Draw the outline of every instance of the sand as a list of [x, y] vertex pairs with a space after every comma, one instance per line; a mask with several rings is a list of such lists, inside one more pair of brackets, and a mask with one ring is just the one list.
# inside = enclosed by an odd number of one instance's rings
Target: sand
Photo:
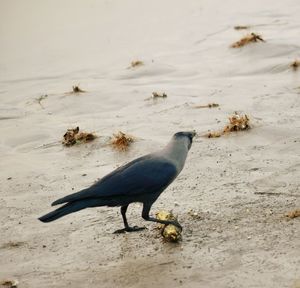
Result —
[[[0, 280], [15, 279], [19, 281], [18, 287], [209, 287], [300, 287], [300, 218], [288, 219], [284, 214], [300, 207], [300, 71], [294, 71], [289, 65], [300, 57], [300, 5], [298, 0], [278, 1], [153, 1], [45, 1], [0, 1], [0, 156], [0, 256]], [[199, 136], [195, 139], [184, 169], [178, 178], [161, 196], [152, 208], [152, 213], [162, 210], [173, 210], [184, 228], [182, 243], [163, 243], [154, 224], [142, 221], [140, 204], [131, 205], [127, 214], [131, 225], [146, 225], [148, 229], [139, 233], [112, 235], [112, 231], [123, 227], [119, 209], [106, 207], [81, 211], [49, 224], [40, 223], [36, 218], [51, 210], [50, 203], [58, 198], [86, 187], [115, 168], [139, 156], [163, 147], [176, 131], [196, 129]], [[201, 136], [207, 132], [222, 129], [235, 111], [249, 115], [253, 129], [209, 139]], [[63, 147], [60, 142], [66, 130], [78, 126], [84, 131], [95, 132], [99, 137], [93, 142], [71, 147]], [[127, 152], [117, 151], [106, 145], [110, 137], [120, 130], [137, 138]], [[230, 48], [231, 44], [252, 32], [261, 35], [266, 42], [253, 43], [239, 49]], [[73, 85], [79, 85], [86, 93], [70, 94]], [[217, 103], [220, 107], [197, 109], [192, 106]], [[166, 98], [150, 99], [153, 92], [166, 93]], [[233, 30], [236, 25], [250, 25], [248, 30]], [[143, 61], [144, 65], [128, 68], [132, 61]], [[191, 217], [190, 209], [200, 217]]]

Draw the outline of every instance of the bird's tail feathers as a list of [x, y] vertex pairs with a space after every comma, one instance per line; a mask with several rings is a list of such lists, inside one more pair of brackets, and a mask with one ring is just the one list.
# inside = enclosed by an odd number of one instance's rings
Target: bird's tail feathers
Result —
[[49, 213], [38, 218], [41, 221], [47, 223], [45, 222], [50, 222], [69, 214], [83, 209], [87, 207], [86, 204], [87, 203], [74, 202], [70, 202], [72, 203], [68, 203], [57, 209]]
[[69, 214], [72, 213], [79, 211], [83, 209], [91, 207], [108, 206], [118, 206], [118, 202], [117, 204], [114, 199], [83, 199], [85, 200], [80, 200], [72, 202], [70, 202], [51, 212], [38, 218], [40, 221], [45, 222], [50, 222]]

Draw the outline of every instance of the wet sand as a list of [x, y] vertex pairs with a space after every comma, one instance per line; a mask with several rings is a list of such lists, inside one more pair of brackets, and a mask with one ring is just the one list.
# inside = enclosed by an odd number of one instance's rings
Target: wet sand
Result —
[[[300, 287], [300, 218], [288, 219], [284, 214], [300, 207], [300, 71], [291, 70], [290, 64], [300, 56], [300, 4], [296, 1], [227, 1], [222, 4], [218, 1], [90, 1], [30, 1], [23, 2], [1, 1], [0, 92], [0, 151], [1, 155], [0, 168], [0, 279], [17, 279], [20, 287], [155, 287]], [[132, 225], [146, 225], [148, 229], [139, 233], [112, 235], [113, 231], [123, 226], [118, 207], [84, 210], [48, 224], [40, 223], [36, 218], [51, 210], [50, 203], [60, 197], [86, 187], [115, 168], [137, 157], [163, 147], [175, 131], [195, 130], [201, 135], [195, 139], [184, 169], [178, 178], [161, 196], [153, 207], [152, 212], [173, 209], [184, 229], [182, 242], [177, 244], [163, 243], [154, 224], [144, 222], [140, 216], [142, 207], [138, 204], [129, 206], [128, 219]], [[222, 129], [235, 111], [248, 114], [253, 129], [210, 139], [200, 136], [212, 130]], [[72, 147], [63, 147], [60, 142], [66, 130], [76, 126], [100, 135], [94, 142]], [[110, 136], [120, 130], [138, 138], [127, 152], [119, 152], [106, 145]], [[266, 42], [253, 43], [239, 49], [231, 49], [230, 45], [248, 33], [254, 32], [262, 36]], [[66, 94], [77, 84], [88, 92], [80, 94]], [[218, 102], [218, 108], [193, 109], [194, 105], [204, 105]], [[162, 99], [148, 99], [154, 91], [169, 95]], [[127, 69], [133, 60], [141, 60], [145, 65], [132, 69]], [[234, 30], [234, 25], [250, 25], [248, 30]], [[37, 98], [47, 95], [39, 104]], [[198, 216], [192, 218], [190, 210]]]

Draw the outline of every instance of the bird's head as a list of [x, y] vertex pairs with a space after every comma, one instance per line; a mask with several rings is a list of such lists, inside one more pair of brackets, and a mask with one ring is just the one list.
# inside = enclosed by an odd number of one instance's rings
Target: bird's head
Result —
[[186, 132], [178, 132], [174, 134], [173, 138], [176, 140], [181, 141], [185, 141], [187, 144], [188, 149], [190, 149], [193, 141], [194, 136], [195, 138], [196, 132], [194, 131], [188, 131]]

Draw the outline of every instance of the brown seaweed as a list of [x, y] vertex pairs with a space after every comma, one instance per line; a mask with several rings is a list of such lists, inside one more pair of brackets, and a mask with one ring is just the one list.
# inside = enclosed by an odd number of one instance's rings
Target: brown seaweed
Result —
[[290, 66], [295, 72], [299, 67], [300, 65], [300, 61], [298, 60], [296, 60], [290, 64]]
[[14, 242], [15, 241], [10, 241], [8, 242], [3, 244], [0, 248], [3, 249], [9, 249], [18, 248], [25, 245], [25, 242], [18, 241]]
[[86, 91], [81, 89], [79, 86], [80, 85], [74, 85], [76, 86], [72, 86], [72, 93], [85, 93]]
[[207, 133], [205, 136], [209, 138], [216, 138], [220, 137], [225, 134], [232, 132], [242, 131], [250, 129], [251, 127], [249, 123], [250, 121], [249, 117], [245, 114], [246, 115], [241, 115], [236, 112], [228, 118], [229, 120], [229, 124], [224, 127], [223, 130], [219, 131], [211, 132]]
[[136, 61], [132, 61], [129, 68], [134, 68], [139, 67], [144, 65], [144, 62], [139, 60], [134, 60]]
[[94, 133], [86, 132], [79, 132], [79, 127], [74, 128], [68, 129], [66, 133], [64, 134], [62, 144], [69, 147], [74, 145], [77, 144], [89, 142], [93, 140], [97, 137]]
[[287, 213], [286, 214], [285, 216], [291, 219], [298, 217], [300, 217], [300, 209], [295, 209], [297, 210], [293, 210]]
[[250, 43], [261, 42], [265, 42], [265, 40], [259, 35], [252, 32], [251, 34], [247, 35], [231, 45], [231, 48], [239, 48], [244, 46]]
[[158, 98], [166, 98], [167, 96], [167, 94], [163, 92], [164, 93], [152, 92], [152, 98], [155, 98], [153, 99]]
[[210, 103], [206, 105], [197, 105], [192, 108], [195, 108], [197, 109], [202, 108], [214, 108], [219, 107], [219, 104], [215, 103]]
[[116, 149], [122, 151], [124, 151], [128, 149], [130, 145], [134, 142], [134, 138], [133, 137], [126, 134], [120, 131], [118, 133], [113, 135], [113, 140], [112, 138], [111, 145]]
[[250, 28], [250, 26], [242, 25], [238, 25], [234, 26], [234, 29], [237, 30], [245, 30]]

